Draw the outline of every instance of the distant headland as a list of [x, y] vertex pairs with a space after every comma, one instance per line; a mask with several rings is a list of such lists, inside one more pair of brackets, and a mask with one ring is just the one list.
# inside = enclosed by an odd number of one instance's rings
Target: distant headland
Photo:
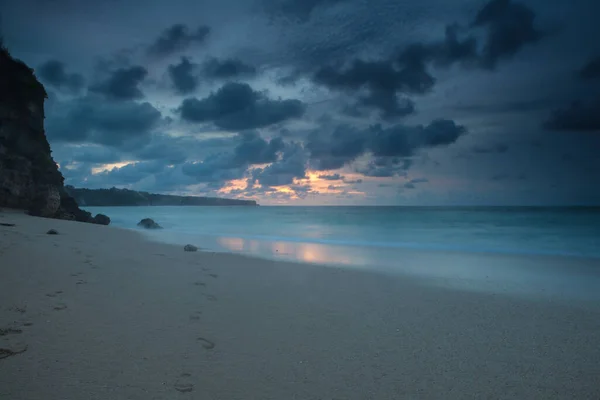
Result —
[[89, 206], [258, 206], [257, 202], [253, 200], [244, 200], [210, 197], [188, 196], [181, 196], [149, 193], [147, 192], [124, 189], [113, 188], [107, 189], [91, 189], [77, 188], [67, 185], [64, 190], [82, 207]]

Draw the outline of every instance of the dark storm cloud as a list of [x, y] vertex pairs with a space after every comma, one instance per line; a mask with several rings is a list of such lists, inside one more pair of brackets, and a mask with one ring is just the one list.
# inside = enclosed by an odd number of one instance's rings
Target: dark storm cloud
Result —
[[119, 100], [130, 100], [143, 98], [145, 96], [138, 87], [146, 77], [148, 73], [147, 69], [141, 66], [133, 66], [131, 67], [118, 69], [112, 72], [110, 76], [105, 80], [90, 87], [89, 90], [103, 95], [110, 99]]
[[252, 77], [256, 75], [257, 71], [255, 67], [248, 65], [237, 59], [225, 59], [209, 58], [200, 65], [194, 63], [187, 57], [181, 57], [179, 64], [171, 64], [168, 68], [168, 73], [174, 87], [179, 94], [187, 94], [193, 92], [198, 88], [201, 77], [209, 81], [220, 80], [224, 80], [236, 78]]
[[245, 132], [240, 134], [242, 141], [234, 150], [234, 160], [241, 165], [246, 164], [264, 164], [273, 162], [277, 160], [278, 153], [284, 149], [284, 141], [280, 138], [276, 138], [272, 139], [268, 142], [255, 132]]
[[410, 59], [407, 57], [402, 63], [402, 67], [396, 68], [394, 60], [380, 61], [369, 61], [355, 60], [346, 68], [339, 68], [327, 66], [321, 68], [313, 75], [313, 81], [318, 84], [323, 85], [331, 89], [346, 92], [358, 92], [362, 89], [367, 89], [367, 94], [359, 94], [358, 106], [370, 107], [380, 110], [384, 118], [405, 116], [414, 112], [414, 105], [410, 100], [398, 98], [401, 93], [410, 94], [423, 94], [427, 92], [433, 87], [435, 80], [427, 71], [424, 63], [419, 60]]
[[407, 172], [406, 172], [412, 165], [412, 161], [409, 159], [404, 159], [397, 157], [376, 157], [369, 161], [366, 165], [357, 167], [356, 171], [366, 176], [373, 177], [383, 177], [406, 176]]
[[590, 60], [577, 72], [580, 78], [585, 80], [600, 79], [600, 56], [598, 56]]
[[270, 187], [275, 186], [289, 185], [293, 183], [295, 178], [306, 178], [307, 156], [305, 149], [298, 143], [289, 143], [286, 147], [281, 159], [264, 168], [252, 170], [252, 178], [261, 185]]
[[265, 94], [253, 90], [247, 83], [228, 83], [204, 99], [190, 98], [184, 100], [178, 110], [183, 120], [191, 122], [213, 122], [217, 127], [227, 130], [243, 130], [264, 127], [292, 119], [301, 117], [304, 113], [306, 108], [300, 100], [271, 100]]
[[164, 31], [148, 49], [148, 54], [159, 57], [165, 57], [177, 52], [185, 50], [194, 44], [201, 44], [205, 42], [210, 32], [210, 28], [207, 26], [200, 26], [195, 31], [191, 32], [189, 28], [183, 24], [175, 24]]
[[211, 58], [202, 63], [202, 75], [208, 79], [228, 79], [240, 77], [252, 77], [256, 75], [257, 69], [253, 66], [246, 64], [238, 59], [231, 58], [222, 60], [215, 58]]
[[[436, 81], [432, 78], [427, 76], [426, 68], [429, 64], [433, 64], [439, 67], [449, 67], [457, 63], [467, 66], [475, 66], [480, 56], [478, 49], [477, 39], [471, 34], [469, 29], [464, 28], [457, 24], [446, 25], [444, 38], [440, 40], [428, 42], [415, 42], [408, 45], [398, 53], [397, 61], [393, 57], [390, 61], [399, 63], [413, 73], [407, 76], [419, 82], [419, 77], [422, 82], [432, 86]], [[420, 93], [417, 89], [413, 93]], [[424, 87], [424, 89], [429, 89], [429, 87]]]
[[491, 69], [495, 68], [499, 61], [513, 56], [526, 45], [539, 41], [545, 34], [535, 26], [535, 13], [530, 8], [523, 4], [512, 0], [491, 0], [478, 13], [472, 24], [475, 27], [484, 27], [487, 31], [482, 56], [482, 62], [485, 67]]
[[343, 181], [344, 183], [349, 184], [359, 184], [363, 183], [363, 179], [354, 179], [356, 180], [346, 179], [344, 177]]
[[467, 132], [466, 128], [457, 124], [451, 120], [438, 119], [426, 126], [420, 125], [415, 126], [397, 125], [386, 128], [377, 125], [365, 130], [361, 130], [347, 126], [341, 125], [337, 127], [329, 134], [319, 131], [315, 131], [308, 136], [305, 146], [310, 153], [311, 167], [317, 170], [324, 170], [337, 169], [353, 161], [360, 156], [368, 152], [377, 157], [372, 165], [360, 171], [366, 175], [375, 176], [393, 176], [396, 172], [395, 167], [391, 169], [383, 160], [398, 160], [394, 165], [405, 162], [400, 158], [414, 156], [419, 150], [449, 145]]
[[566, 108], [555, 110], [547, 121], [543, 125], [547, 130], [560, 131], [585, 131], [589, 132], [596, 131], [600, 131], [600, 101], [596, 101], [589, 104], [581, 102], [574, 102]]
[[312, 132], [308, 137], [304, 147], [310, 152], [311, 168], [318, 170], [328, 170], [340, 168], [353, 161], [358, 157], [366, 152], [367, 148], [368, 136], [365, 132], [353, 127], [346, 125], [339, 125], [331, 133], [316, 131]]
[[432, 59], [434, 63], [440, 66], [449, 66], [455, 63], [468, 63], [476, 60], [478, 56], [477, 41], [474, 36], [470, 35], [463, 39], [460, 38], [460, 34], [466, 31], [457, 24], [453, 24], [446, 27], [444, 40], [436, 43], [430, 44], [429, 46], [423, 45], [424, 54], [422, 56], [426, 58], [428, 57]]
[[370, 148], [375, 156], [387, 156], [406, 157], [414, 155], [419, 149], [432, 147], [443, 146], [453, 143], [462, 135], [466, 133], [466, 128], [458, 125], [453, 121], [440, 119], [432, 122], [427, 126], [422, 126], [408, 127], [403, 125], [399, 125], [385, 129], [376, 126], [373, 130], [374, 134]]
[[77, 143], [93, 143], [111, 146], [121, 146], [128, 142], [135, 141], [148, 141], [151, 131], [161, 122], [161, 113], [148, 102], [140, 103], [129, 101], [113, 102], [94, 96], [89, 96], [70, 101], [51, 104], [47, 112], [46, 131], [51, 141]]
[[179, 63], [169, 65], [168, 70], [169, 77], [170, 77], [174, 87], [179, 94], [187, 94], [196, 90], [198, 86], [197, 65], [192, 63], [188, 57], [182, 57]]
[[418, 179], [413, 179], [403, 185], [404, 188], [409, 189], [414, 189], [416, 188], [416, 184], [429, 182], [428, 179], [422, 178], [416, 178]]
[[256, 164], [278, 163], [279, 154], [283, 152], [283, 163], [288, 163], [289, 155], [289, 150], [284, 151], [286, 146], [280, 138], [274, 138], [268, 141], [260, 137], [259, 133], [253, 132], [243, 132], [234, 137], [232, 143], [234, 146], [232, 150], [211, 154], [205, 158], [202, 162], [189, 162], [183, 165], [183, 173], [194, 178], [199, 182], [210, 183], [214, 184], [215, 188], [224, 186], [228, 180], [245, 178], [248, 167]]
[[335, 173], [337, 174], [323, 175], [318, 175], [319, 179], [334, 181], [341, 180], [345, 178], [339, 174]]
[[77, 93], [83, 88], [85, 80], [82, 75], [75, 73], [68, 73], [67, 74], [65, 64], [57, 60], [50, 60], [40, 65], [36, 70], [36, 72], [41, 79], [46, 83], [60, 90], [65, 90], [73, 93]]
[[201, 162], [188, 162], [182, 165], [182, 172], [186, 175], [194, 178], [199, 183], [213, 183], [223, 186], [228, 180], [240, 179], [245, 176], [246, 167], [234, 167], [235, 164], [232, 159], [232, 155], [228, 153], [219, 153], [210, 155]]

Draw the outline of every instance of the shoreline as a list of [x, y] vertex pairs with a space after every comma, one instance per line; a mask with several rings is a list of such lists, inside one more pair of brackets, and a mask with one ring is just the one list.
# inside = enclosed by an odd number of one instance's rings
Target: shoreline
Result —
[[[2, 213], [1, 222], [15, 222], [16, 227], [0, 227], [0, 270], [0, 329], [21, 332], [0, 335], [0, 348], [22, 349], [26, 345], [26, 351], [0, 360], [0, 398], [21, 399], [56, 398], [116, 399], [209, 398], [245, 399], [328, 398], [359, 399], [434, 398], [600, 398], [600, 388], [596, 385], [600, 358], [600, 305], [592, 302], [572, 302], [562, 299], [538, 300], [425, 285], [420, 279], [369, 271], [265, 260], [242, 255], [202, 252], [186, 253], [181, 246], [152, 242], [133, 230]], [[480, 256], [478, 260], [492, 262], [492, 256]], [[60, 235], [44, 234], [53, 227]]]
[[[113, 226], [134, 228], [139, 220], [150, 216], [160, 223], [165, 229], [160, 232], [148, 232], [148, 236], [157, 235], [160, 241], [179, 244], [184, 241], [201, 240], [214, 250], [238, 251], [234, 248], [249, 244], [270, 256], [275, 252], [265, 248], [268, 244], [285, 243], [290, 245], [339, 248], [342, 253], [348, 249], [363, 249], [362, 253], [375, 253], [379, 251], [407, 251], [467, 253], [499, 255], [566, 257], [595, 260], [600, 263], [600, 255], [592, 229], [585, 232], [578, 231], [578, 220], [564, 221], [565, 217], [559, 219], [567, 226], [563, 229], [555, 229], [549, 221], [550, 216], [544, 216], [540, 222], [547, 230], [526, 229], [521, 218], [516, 220], [501, 212], [500, 225], [514, 226], [515, 236], [507, 234], [506, 229], [493, 227], [496, 222], [493, 215], [484, 210], [483, 223], [491, 224], [493, 228], [480, 234], [472, 227], [478, 223], [474, 213], [464, 222], [457, 221], [457, 214], [443, 214], [449, 220], [447, 229], [439, 223], [432, 223], [427, 214], [421, 217], [425, 219], [423, 227], [416, 224], [414, 215], [408, 214], [405, 226], [400, 220], [397, 231], [386, 235], [372, 223], [367, 225], [362, 232], [356, 225], [348, 226], [349, 232], [343, 230], [339, 218], [344, 212], [335, 212], [331, 227], [325, 223], [329, 215], [324, 207], [298, 207], [295, 211], [285, 207], [262, 208], [263, 212], [233, 207], [218, 208], [221, 211], [211, 211], [205, 207], [192, 210], [177, 207], [171, 212], [169, 207], [138, 207], [134, 210], [117, 207], [111, 212], [110, 208], [95, 207], [89, 211], [109, 213], [114, 217]], [[354, 215], [352, 221], [356, 222], [356, 218], [378, 218], [379, 214], [364, 210]], [[306, 221], [298, 221], [294, 216], [302, 215], [307, 212]], [[251, 226], [236, 226], [237, 220], [249, 222]], [[581, 233], [583, 237], [579, 241], [571, 239]], [[221, 245], [216, 242], [227, 240], [232, 243]], [[277, 220], [263, 225], [270, 218]], [[317, 208], [322, 211], [314, 212], [308, 210]], [[354, 207], [351, 209], [364, 209], [369, 207]], [[316, 264], [328, 261], [318, 259]], [[250, 254], [264, 256], [251, 251]]]
[[[459, 290], [464, 290], [534, 299], [560, 298], [565, 302], [580, 301], [600, 304], [600, 293], [596, 289], [600, 284], [600, 259], [589, 257], [556, 256], [543, 254], [528, 254], [473, 252], [446, 250], [430, 250], [407, 248], [380, 249], [319, 244], [309, 242], [256, 240], [243, 238], [243, 235], [235, 236], [180, 235], [174, 237], [194, 239], [190, 243], [202, 247], [211, 242], [204, 250], [218, 254], [235, 255], [252, 259], [293, 265], [299, 267], [335, 268], [373, 273], [397, 279], [412, 280], [426, 286], [438, 286]], [[167, 230], [144, 230], [119, 227], [139, 234], [146, 240], [156, 243], [183, 246], [185, 240], [166, 239]], [[377, 257], [364, 257], [364, 249], [370, 254], [376, 249]], [[387, 263], [376, 263], [382, 259], [393, 260]]]

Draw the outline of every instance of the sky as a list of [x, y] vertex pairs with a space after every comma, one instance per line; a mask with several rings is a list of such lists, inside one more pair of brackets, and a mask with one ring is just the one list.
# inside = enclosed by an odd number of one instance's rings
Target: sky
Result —
[[45, 129], [56, 161], [70, 186], [93, 188], [118, 187], [162, 193], [253, 199], [265, 205], [600, 205], [600, 23], [600, 3], [596, 0], [183, 0], [0, 0], [0, 31], [11, 53], [31, 66], [47, 90]]

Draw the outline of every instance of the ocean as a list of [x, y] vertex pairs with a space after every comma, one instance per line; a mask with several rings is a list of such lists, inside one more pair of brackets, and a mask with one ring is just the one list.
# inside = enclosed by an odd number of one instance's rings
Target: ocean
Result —
[[[352, 207], [345, 206], [309, 207], [167, 207], [87, 207], [90, 212], [108, 214], [114, 226], [139, 230], [153, 240], [180, 245], [193, 244], [204, 250], [237, 253], [273, 259], [357, 268], [376, 269], [432, 277], [444, 282], [483, 288], [486, 284], [513, 290], [536, 286], [545, 291], [554, 288], [576, 291], [586, 287], [595, 292], [600, 285], [600, 208], [540, 208], [518, 207], [455, 208], [435, 207]], [[540, 256], [547, 261], [557, 258], [563, 260], [558, 268], [551, 265], [540, 269], [537, 261], [530, 265], [505, 263], [500, 265], [470, 263], [456, 257], [462, 254], [490, 254]], [[165, 229], [150, 231], [138, 228], [136, 224], [145, 217], [152, 218]], [[581, 259], [587, 260], [585, 271], [563, 267]], [[417, 256], [425, 254], [438, 259], [424, 259]], [[591, 264], [595, 271], [587, 270]]]

